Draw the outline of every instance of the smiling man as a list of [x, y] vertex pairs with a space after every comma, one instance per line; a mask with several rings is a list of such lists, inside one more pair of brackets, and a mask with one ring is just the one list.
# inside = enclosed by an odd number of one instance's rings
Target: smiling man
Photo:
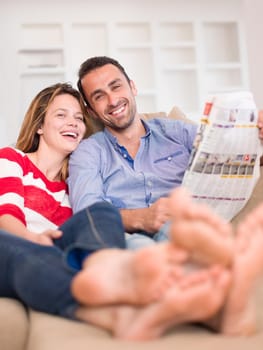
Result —
[[82, 142], [70, 158], [69, 179], [70, 197], [74, 212], [76, 212], [97, 201], [108, 201], [120, 210], [127, 235], [127, 243], [130, 248], [135, 248], [150, 244], [167, 238], [166, 231], [161, 229], [170, 217], [170, 210], [167, 197], [173, 188], [181, 184], [188, 162], [196, 132], [196, 126], [181, 121], [160, 117], [145, 122], [138, 113], [135, 99], [137, 92], [135, 84], [128, 76], [123, 67], [114, 59], [104, 56], [89, 58], [80, 66], [78, 87], [86, 101], [90, 114], [94, 118], [102, 122], [105, 127], [103, 131], [95, 134]]

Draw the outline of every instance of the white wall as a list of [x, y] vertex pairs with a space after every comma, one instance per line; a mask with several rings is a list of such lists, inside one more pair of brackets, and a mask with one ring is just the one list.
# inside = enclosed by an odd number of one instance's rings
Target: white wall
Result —
[[223, 16], [226, 21], [234, 16], [243, 17], [246, 26], [244, 34], [247, 39], [249, 70], [250, 85], [258, 106], [263, 107], [263, 92], [262, 85], [263, 69], [262, 65], [263, 59], [263, 53], [260, 44], [260, 38], [263, 33], [263, 22], [261, 16], [263, 12], [263, 0], [131, 0], [23, 0], [9, 0], [0, 2], [0, 78], [1, 82], [0, 93], [0, 146], [3, 146], [15, 140], [19, 127], [18, 122], [23, 116], [19, 116], [21, 103], [20, 99], [21, 93], [18, 80], [19, 72], [17, 53], [19, 45], [19, 25], [24, 22], [69, 20], [76, 19], [80, 21], [101, 21], [111, 18], [138, 20], [150, 19], [152, 20], [162, 18], [166, 21], [177, 19], [183, 20], [190, 17], [194, 19], [201, 17], [211, 21]]
[[249, 68], [250, 84], [251, 89], [254, 95], [258, 108], [263, 108], [263, 47], [262, 43], [263, 37], [263, 0], [243, 0], [243, 15], [246, 28], [247, 47]]

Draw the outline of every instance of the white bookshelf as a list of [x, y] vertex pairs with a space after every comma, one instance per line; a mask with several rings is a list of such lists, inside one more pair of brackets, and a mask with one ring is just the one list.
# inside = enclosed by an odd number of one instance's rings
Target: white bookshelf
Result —
[[205, 48], [205, 76], [206, 90], [209, 92], [231, 91], [246, 88], [247, 84], [244, 78], [245, 76], [244, 72], [246, 68], [243, 64], [243, 59], [241, 49], [239, 46], [241, 38], [239, 31], [239, 22], [205, 22], [203, 25]]
[[239, 45], [242, 40], [238, 21], [197, 21], [118, 21], [50, 23], [22, 23], [21, 28], [21, 44], [18, 51], [20, 72], [20, 77], [23, 105], [21, 110], [25, 110], [35, 93], [42, 87], [58, 81], [70, 81], [74, 84], [77, 79], [77, 71], [81, 62], [90, 56], [99, 55], [107, 55], [117, 58], [126, 69], [129, 76], [134, 80], [139, 92], [137, 99], [140, 111], [155, 111], [159, 110], [168, 111], [176, 104], [180, 106], [185, 113], [195, 118], [201, 109], [203, 101], [207, 94], [224, 91], [242, 90], [247, 88], [246, 73], [247, 67]]

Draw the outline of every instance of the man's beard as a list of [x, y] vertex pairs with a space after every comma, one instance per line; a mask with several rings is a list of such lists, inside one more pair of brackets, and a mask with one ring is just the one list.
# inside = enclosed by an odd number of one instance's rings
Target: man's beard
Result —
[[120, 125], [116, 125], [115, 123], [109, 122], [110, 123], [105, 122], [105, 126], [107, 126], [116, 131], [122, 131], [130, 127], [132, 124], [135, 118], [136, 114], [136, 108], [132, 108], [129, 115], [130, 115], [129, 119], [124, 124]]

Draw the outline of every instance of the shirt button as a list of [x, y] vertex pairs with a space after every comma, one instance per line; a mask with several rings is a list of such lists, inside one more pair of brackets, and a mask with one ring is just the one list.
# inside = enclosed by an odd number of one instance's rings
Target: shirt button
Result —
[[173, 160], [172, 159], [172, 157], [170, 156], [166, 159], [169, 161]]
[[123, 154], [123, 157], [126, 158], [127, 158], [127, 154]]

